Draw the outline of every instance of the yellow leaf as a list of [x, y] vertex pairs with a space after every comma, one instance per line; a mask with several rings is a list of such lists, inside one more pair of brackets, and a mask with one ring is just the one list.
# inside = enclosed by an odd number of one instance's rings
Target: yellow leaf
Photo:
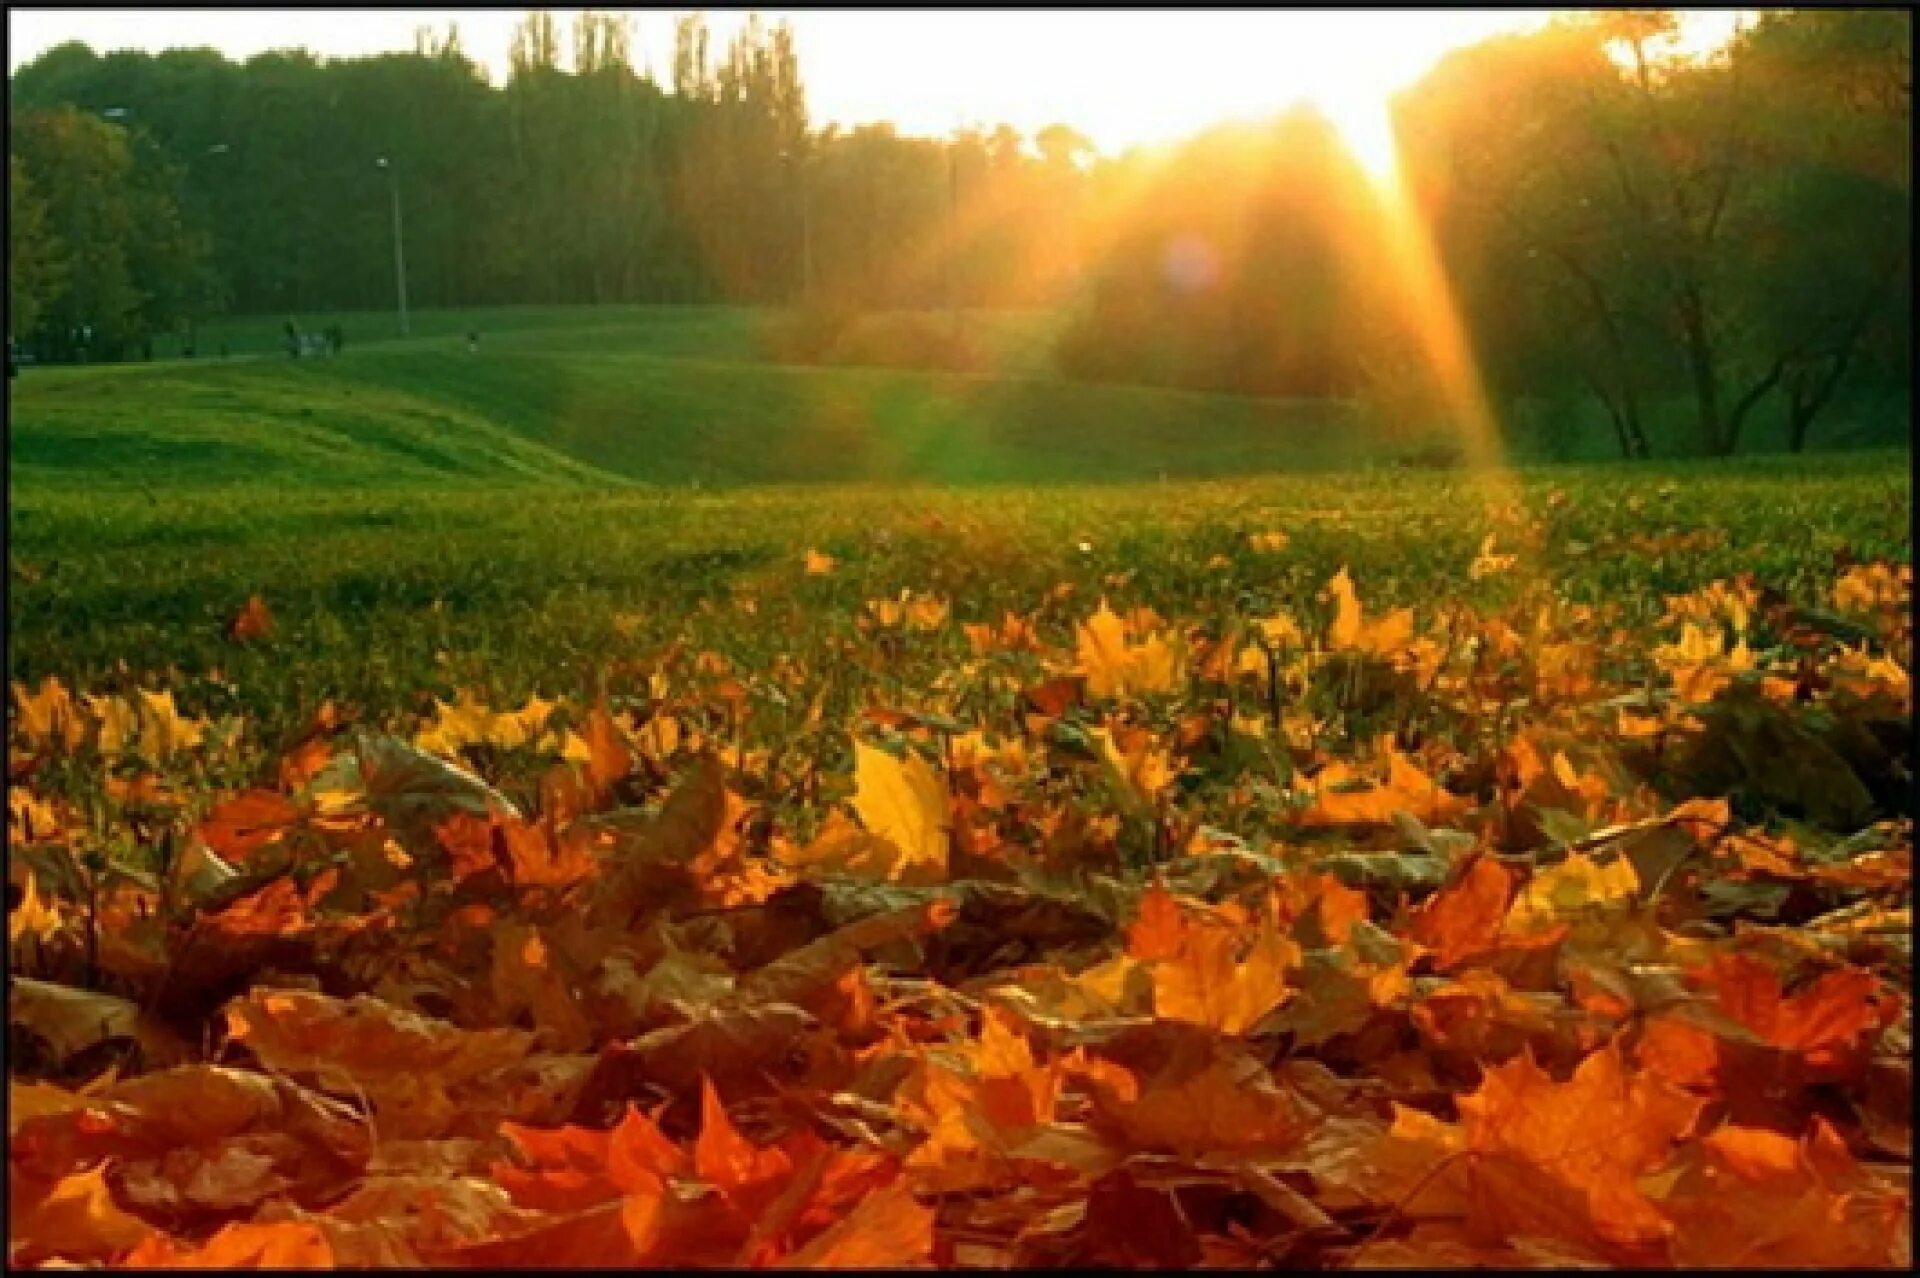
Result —
[[48, 939], [60, 926], [59, 914], [47, 905], [37, 891], [37, 875], [27, 868], [20, 903], [8, 914], [8, 934], [10, 946], [18, 942], [22, 936], [30, 935], [41, 941]]
[[1411, 609], [1397, 609], [1380, 620], [1370, 623], [1364, 622], [1364, 611], [1346, 567], [1342, 567], [1329, 583], [1328, 590], [1334, 599], [1336, 611], [1328, 633], [1329, 646], [1334, 649], [1355, 649], [1385, 656], [1398, 652], [1411, 642], [1413, 635], [1413, 615]]
[[844, 874], [868, 879], [887, 880], [899, 870], [900, 854], [892, 841], [859, 826], [838, 812], [831, 812], [816, 837], [804, 847], [782, 851], [781, 860], [794, 868], [821, 874]]
[[151, 692], [143, 689], [137, 692], [140, 700], [139, 715], [142, 743], [155, 758], [165, 758], [177, 750], [192, 749], [200, 743], [207, 725], [204, 721], [183, 717], [176, 711], [171, 691]]
[[1358, 780], [1352, 768], [1338, 762], [1330, 764], [1314, 779], [1312, 803], [1295, 817], [1300, 825], [1310, 827], [1350, 825], [1391, 824], [1396, 811], [1406, 812], [1428, 826], [1448, 823], [1467, 809], [1468, 801], [1449, 792], [1397, 751], [1390, 753], [1387, 779], [1384, 784], [1349, 785]]
[[898, 881], [907, 873], [945, 875], [948, 861], [950, 813], [948, 792], [942, 780], [924, 760], [914, 755], [904, 763], [886, 752], [856, 741], [855, 795], [852, 804], [869, 832], [893, 843], [900, 857], [888, 870], [887, 878]]
[[813, 576], [827, 575], [833, 571], [838, 563], [833, 557], [810, 548], [805, 554], [804, 561], [806, 575]]
[[16, 682], [10, 685], [18, 713], [16, 721], [35, 748], [58, 744], [69, 750], [75, 749], [84, 740], [86, 724], [75, 711], [71, 694], [56, 677], [46, 676], [37, 693], [29, 693], [23, 684]]
[[92, 694], [81, 694], [89, 712], [98, 724], [97, 746], [103, 756], [111, 760], [121, 754], [134, 739], [138, 728], [138, 720], [134, 708], [123, 699], [116, 696], [96, 696]]
[[944, 600], [928, 596], [909, 600], [906, 605], [906, 619], [911, 628], [922, 630], [934, 630], [944, 623], [949, 611], [949, 603]]
[[1203, 1025], [1227, 1034], [1243, 1033], [1293, 994], [1286, 981], [1286, 972], [1301, 962], [1299, 946], [1269, 926], [1262, 931], [1243, 961], [1234, 961], [1239, 938], [1226, 928], [1208, 927], [1188, 933], [1177, 956], [1157, 961], [1152, 975], [1155, 1013], [1159, 1016]]
[[1098, 728], [1091, 734], [1100, 744], [1103, 757], [1120, 785], [1123, 796], [1136, 808], [1150, 809], [1159, 795], [1173, 779], [1178, 771], [1167, 751], [1154, 749], [1153, 734], [1143, 729], [1121, 729], [1118, 733]]
[[1478, 554], [1470, 566], [1469, 573], [1471, 579], [1477, 581], [1484, 577], [1510, 569], [1516, 561], [1516, 554], [1498, 554], [1494, 553], [1495, 534], [1489, 532], [1482, 542]]
[[1103, 601], [1097, 613], [1078, 628], [1078, 654], [1080, 670], [1086, 675], [1088, 692], [1095, 696], [1124, 696], [1130, 694], [1172, 691], [1182, 675], [1181, 653], [1158, 634], [1150, 635], [1141, 645], [1129, 644], [1126, 624]]
[[1615, 906], [1632, 900], [1641, 885], [1630, 861], [1622, 856], [1603, 867], [1580, 853], [1572, 853], [1559, 865], [1536, 875], [1514, 901], [1502, 930], [1512, 933], [1536, 932], [1591, 909]]
[[489, 707], [475, 699], [469, 691], [462, 689], [452, 704], [436, 700], [435, 720], [415, 735], [414, 743], [418, 748], [446, 757], [456, 756], [466, 745], [486, 741], [494, 714]]

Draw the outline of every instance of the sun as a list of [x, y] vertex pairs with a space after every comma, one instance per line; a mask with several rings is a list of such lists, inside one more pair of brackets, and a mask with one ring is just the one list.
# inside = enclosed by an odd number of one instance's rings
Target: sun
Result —
[[1413, 11], [1248, 11], [1170, 16], [1157, 13], [1115, 14], [1101, 21], [1101, 56], [1060, 63], [1038, 80], [1056, 95], [1053, 111], [1082, 129], [1110, 156], [1134, 145], [1169, 148], [1217, 123], [1256, 124], [1273, 119], [1295, 104], [1309, 103], [1334, 124], [1368, 174], [1383, 179], [1396, 169], [1389, 103], [1454, 49], [1483, 39], [1541, 24], [1545, 13]]
[[1393, 125], [1390, 90], [1377, 93], [1344, 93], [1313, 97], [1312, 104], [1333, 125], [1348, 152], [1372, 181], [1378, 184], [1395, 182], [1398, 175], [1398, 145]]

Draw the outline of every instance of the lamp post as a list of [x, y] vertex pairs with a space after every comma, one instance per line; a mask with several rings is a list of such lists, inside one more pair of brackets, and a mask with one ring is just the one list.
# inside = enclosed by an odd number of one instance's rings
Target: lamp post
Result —
[[810, 194], [808, 184], [808, 152], [788, 146], [782, 148], [780, 154], [789, 176], [789, 185], [797, 190], [799, 210], [800, 254], [801, 259], [800, 296], [803, 301], [812, 298], [812, 266], [810, 212]]
[[388, 174], [390, 183], [398, 312], [401, 336], [409, 336], [409, 330], [403, 248], [402, 219], [397, 171], [385, 156], [376, 158], [376, 166]]

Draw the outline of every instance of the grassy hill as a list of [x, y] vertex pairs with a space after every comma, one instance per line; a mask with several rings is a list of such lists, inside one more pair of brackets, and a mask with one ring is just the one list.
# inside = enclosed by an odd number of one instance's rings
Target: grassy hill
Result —
[[[1239, 474], [1350, 465], [1378, 451], [1348, 406], [1077, 383], [1022, 373], [1033, 317], [975, 322], [995, 360], [992, 374], [959, 374], [910, 369], [773, 364], [762, 359], [757, 321], [748, 311], [617, 309], [422, 316], [411, 338], [349, 344], [340, 358], [293, 360], [257, 349], [274, 336], [270, 321], [257, 321], [240, 356], [101, 367], [32, 369], [14, 384], [9, 461], [16, 481], [190, 485], [246, 480], [339, 486], [516, 480], [734, 484], [851, 481], [1002, 482], [1113, 481]], [[463, 335], [470, 324], [483, 332], [481, 351], [469, 354]]]
[[[10, 475], [24, 486], [222, 486], [238, 481], [335, 488], [514, 482], [731, 486], [774, 483], [1106, 483], [1324, 470], [1392, 460], [1440, 434], [1399, 424], [1390, 436], [1362, 407], [1343, 401], [1286, 401], [1066, 380], [1052, 374], [1048, 353], [1058, 316], [1040, 312], [966, 312], [957, 319], [977, 372], [879, 366], [953, 321], [946, 313], [863, 316], [833, 359], [872, 363], [782, 363], [776, 358], [794, 318], [733, 307], [622, 307], [419, 312], [404, 339], [391, 312], [301, 317], [309, 331], [340, 323], [349, 340], [341, 358], [289, 360], [280, 349], [282, 317], [239, 318], [201, 329], [195, 360], [163, 345], [152, 364], [30, 369], [10, 387]], [[1593, 403], [1532, 404], [1511, 427], [1514, 460], [1608, 460], [1614, 453], [1609, 430]], [[1841, 402], [1816, 434], [1816, 448], [1904, 442], [1904, 405]], [[1690, 404], [1648, 404], [1664, 453], [1685, 452]], [[1752, 447], [1773, 447], [1771, 423], [1755, 420]], [[465, 334], [481, 333], [480, 351], [469, 353]]]

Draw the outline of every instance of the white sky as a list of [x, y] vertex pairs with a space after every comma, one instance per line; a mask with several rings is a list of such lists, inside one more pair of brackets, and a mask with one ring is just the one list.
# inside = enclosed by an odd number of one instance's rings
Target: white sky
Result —
[[[1176, 139], [1218, 119], [1268, 114], [1304, 97], [1328, 104], [1382, 96], [1418, 78], [1446, 49], [1501, 31], [1539, 26], [1550, 10], [1403, 10], [983, 11], [764, 10], [766, 21], [790, 20], [814, 123], [854, 124], [890, 118], [906, 133], [946, 134], [959, 124], [1011, 124], [1026, 133], [1053, 122], [1072, 123], [1108, 152], [1134, 142]], [[417, 26], [458, 23], [464, 51], [503, 82], [511, 33], [522, 11], [502, 9], [61, 10], [9, 8], [9, 72], [56, 45], [77, 38], [102, 53], [117, 49], [210, 46], [237, 60], [271, 48], [304, 47], [324, 57], [412, 49]], [[637, 59], [668, 80], [673, 12], [632, 11]], [[1687, 17], [1708, 44], [1730, 27], [1732, 11], [1694, 12]], [[708, 11], [716, 57], [746, 13]], [[556, 10], [565, 58], [574, 10]]]

